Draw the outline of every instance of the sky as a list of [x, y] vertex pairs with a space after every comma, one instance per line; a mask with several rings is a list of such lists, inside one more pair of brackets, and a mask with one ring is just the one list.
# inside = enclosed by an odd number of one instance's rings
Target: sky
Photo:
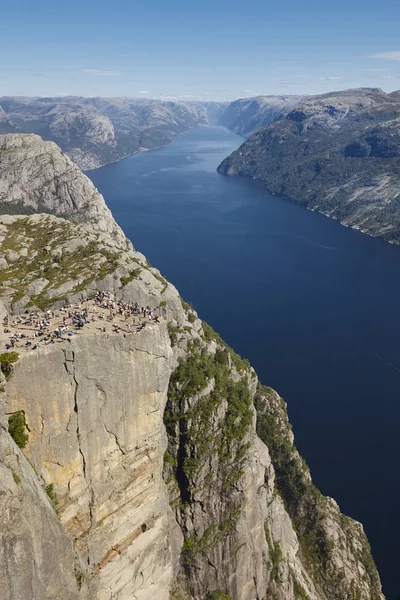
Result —
[[269, 94], [313, 94], [354, 87], [379, 87], [386, 91], [400, 90], [400, 0], [107, 0], [70, 0], [60, 3], [49, 0], [14, 0], [14, 3], [0, 3], [0, 95], [55, 96], [75, 95], [145, 97], [186, 100], [225, 100]]

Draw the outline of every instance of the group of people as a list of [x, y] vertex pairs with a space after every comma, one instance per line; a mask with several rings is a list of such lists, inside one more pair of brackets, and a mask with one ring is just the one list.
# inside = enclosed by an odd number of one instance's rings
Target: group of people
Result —
[[28, 350], [40, 348], [42, 344], [46, 345], [61, 340], [73, 337], [77, 333], [85, 329], [97, 329], [103, 332], [110, 331], [116, 333], [133, 333], [142, 331], [149, 322], [160, 324], [160, 315], [148, 306], [144, 307], [135, 302], [127, 302], [118, 298], [110, 292], [98, 291], [93, 297], [83, 300], [76, 305], [66, 305], [57, 310], [48, 309], [42, 315], [36, 310], [30, 311], [26, 310], [24, 314], [13, 317], [5, 316], [3, 320], [4, 332], [7, 340], [5, 344], [6, 350], [24, 347]]

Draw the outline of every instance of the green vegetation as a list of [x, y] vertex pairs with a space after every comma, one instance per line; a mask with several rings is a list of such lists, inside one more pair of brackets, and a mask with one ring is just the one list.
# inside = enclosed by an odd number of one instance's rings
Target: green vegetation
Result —
[[79, 568], [77, 567], [75, 567], [75, 577], [79, 591], [81, 589], [84, 582], [86, 578], [86, 573]]
[[169, 600], [190, 600], [190, 597], [180, 586], [174, 585], [170, 591]]
[[295, 600], [308, 600], [308, 598], [307, 594], [302, 586], [297, 580], [293, 574], [292, 575], [293, 587], [293, 591]]
[[209, 342], [214, 341], [219, 344], [221, 345], [225, 345], [222, 339], [207, 322], [203, 321], [202, 322], [203, 332], [205, 341]]
[[3, 365], [7, 365], [13, 363], [14, 363], [18, 360], [19, 356], [18, 352], [10, 351], [9, 352], [5, 352], [0, 354], [0, 364]]
[[187, 312], [194, 310], [193, 309], [193, 305], [192, 304], [187, 302], [181, 297], [180, 298], [183, 309]]
[[179, 326], [175, 326], [171, 323], [173, 322], [168, 322], [167, 326], [170, 339], [172, 347], [176, 346], [178, 341], [178, 334], [182, 332], [182, 330]]
[[206, 552], [210, 549], [214, 548], [220, 541], [224, 539], [226, 535], [234, 526], [241, 511], [236, 510], [227, 520], [222, 523], [209, 526], [200, 538], [195, 536], [186, 537], [182, 548], [181, 557], [182, 562], [187, 565], [191, 564], [195, 559], [196, 555], [202, 552]]
[[53, 483], [49, 483], [45, 488], [46, 493], [49, 498], [52, 505], [56, 513], [58, 512], [58, 498], [56, 492], [55, 492]]
[[219, 334], [206, 322], [202, 320], [203, 333], [204, 341], [209, 342], [214, 341], [225, 349], [229, 354], [232, 362], [234, 366], [238, 372], [243, 371], [250, 371], [251, 367], [249, 362], [247, 359], [243, 359], [230, 347], [224, 342]]
[[23, 449], [26, 445], [30, 436], [27, 433], [25, 415], [23, 411], [18, 411], [9, 416], [8, 421], [8, 431], [16, 444], [19, 448]]
[[21, 480], [17, 473], [16, 474], [13, 470], [12, 474], [13, 478], [15, 482], [15, 483], [20, 484], [21, 482]]
[[[225, 347], [219, 347], [214, 356], [201, 343], [188, 345], [189, 353], [173, 373], [170, 380], [167, 405], [163, 416], [168, 436], [168, 448], [164, 458], [164, 476], [169, 485], [173, 507], [183, 516], [191, 503], [202, 497], [203, 511], [215, 495], [226, 496], [226, 502], [222, 504], [222, 512], [217, 520], [209, 523], [201, 536], [186, 535], [182, 552], [182, 563], [187, 567], [194, 562], [198, 553], [205, 553], [221, 542], [234, 527], [241, 513], [241, 507], [231, 499], [231, 493], [242, 474], [249, 447], [246, 437], [252, 422], [253, 414], [252, 400], [246, 375], [236, 382], [231, 378], [229, 352]], [[210, 469], [210, 461], [216, 461], [217, 468]], [[204, 478], [204, 468], [207, 474]]]
[[[68, 242], [77, 238], [83, 232], [67, 220], [59, 221], [49, 216], [39, 221], [34, 222], [28, 217], [21, 217], [7, 227], [6, 237], [0, 245], [0, 250], [4, 255], [10, 250], [20, 253], [21, 247], [27, 247], [27, 254], [0, 272], [0, 295], [5, 292], [9, 285], [14, 290], [13, 303], [25, 296], [29, 284], [36, 279], [45, 278], [49, 282], [37, 295], [31, 295], [31, 304], [43, 309], [53, 305], [55, 301], [66, 299], [65, 294], [50, 298], [46, 297], [63, 285], [72, 282], [76, 285], [68, 293], [75, 294], [87, 289], [88, 285], [96, 279], [100, 280], [112, 273], [121, 265], [121, 258], [118, 252], [106, 246], [104, 242], [93, 240], [88, 242], [82, 237], [81, 244], [72, 250], [68, 249]], [[134, 278], [138, 269], [134, 269], [127, 278]]]
[[163, 284], [163, 287], [161, 291], [161, 294], [164, 294], [168, 286], [168, 282], [163, 276], [158, 274], [153, 271], [155, 270], [151, 270], [152, 275], [161, 283]]
[[[349, 590], [342, 587], [340, 574], [332, 566], [331, 559], [334, 546], [333, 539], [328, 536], [324, 523], [328, 510], [327, 500], [313, 484], [310, 478], [308, 469], [290, 440], [290, 430], [285, 403], [269, 388], [259, 385], [255, 400], [257, 415], [257, 433], [269, 449], [275, 472], [275, 485], [284, 503], [298, 537], [303, 557], [315, 582], [323, 588], [328, 597], [333, 585], [336, 591], [335, 598], [347, 600], [352, 597]], [[377, 600], [379, 596], [379, 580], [366, 538], [363, 533], [361, 539], [363, 550], [358, 557], [366, 569], [372, 592], [370, 600]], [[342, 529], [346, 535], [346, 544], [352, 548], [354, 535], [354, 525], [349, 519], [347, 529], [340, 523]]]
[[[400, 203], [395, 192], [400, 179], [400, 131], [398, 127], [400, 112], [400, 103], [378, 98], [379, 91], [373, 100], [377, 102], [375, 108], [355, 109], [356, 99], [346, 118], [340, 119], [340, 125], [332, 126], [323, 122], [329, 107], [314, 120], [318, 123], [305, 124], [306, 114], [295, 109], [287, 118], [283, 118], [253, 135], [219, 166], [219, 171], [226, 173], [230, 167], [237, 173], [261, 180], [266, 184], [268, 191], [328, 214], [332, 213], [340, 221], [353, 219], [362, 224], [363, 230], [400, 244]], [[391, 176], [393, 180], [390, 202], [384, 193], [378, 191], [376, 202], [372, 202], [362, 194], [349, 201], [357, 189], [378, 187], [382, 176]], [[330, 106], [333, 116], [336, 110], [335, 106]]]
[[214, 592], [210, 592], [206, 595], [205, 600], [232, 600], [231, 596], [225, 594], [219, 591], [212, 591]]
[[140, 267], [136, 269], [130, 270], [128, 275], [122, 276], [120, 279], [121, 284], [123, 287], [135, 279], [139, 277], [141, 271]]
[[281, 548], [278, 542], [273, 541], [267, 524], [265, 521], [264, 526], [265, 535], [268, 546], [269, 552], [269, 561], [270, 581], [277, 584], [281, 583], [281, 564], [283, 556]]
[[[19, 357], [19, 353], [12, 351], [8, 352], [0, 353], [0, 367], [6, 378], [10, 376], [13, 370], [13, 364], [18, 361]], [[0, 390], [5, 392], [5, 389]]]

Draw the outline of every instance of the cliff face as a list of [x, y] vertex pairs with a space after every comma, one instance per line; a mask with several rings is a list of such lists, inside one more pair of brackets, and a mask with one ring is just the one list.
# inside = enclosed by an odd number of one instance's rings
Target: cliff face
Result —
[[90, 588], [90, 597], [104, 599], [113, 597], [147, 599], [156, 597], [167, 598], [181, 544], [181, 533], [169, 507], [162, 472], [166, 437], [162, 420], [169, 377], [174, 365], [166, 326], [144, 330], [140, 336], [120, 337], [113, 335], [86, 336], [65, 347], [50, 347], [34, 355], [23, 356], [19, 367], [7, 386], [6, 413], [24, 410], [29, 430], [30, 444], [26, 454], [38, 470], [38, 476], [47, 484], [53, 484], [59, 500], [59, 517], [65, 529], [75, 541], [75, 548], [85, 567], [81, 575]]
[[[111, 271], [106, 275], [98, 256], [106, 245], [111, 253], [110, 237], [96, 230], [77, 266], [92, 256], [92, 284], [111, 285], [119, 297], [149, 306], [161, 315], [161, 324], [149, 323], [141, 332], [113, 331], [111, 323], [91, 323], [71, 338], [30, 350], [17, 343], [19, 359], [7, 380], [0, 381], [0, 468], [2, 473], [0, 501], [6, 518], [1, 522], [0, 579], [6, 600], [18, 600], [22, 597], [75, 600], [150, 600], [224, 598], [223, 593], [234, 600], [299, 600], [382, 600], [380, 582], [361, 525], [343, 516], [334, 501], [323, 497], [312, 483], [309, 472], [295, 450], [284, 403], [274, 391], [261, 387], [251, 366], [235, 354], [180, 298], [178, 292], [139, 253], [114, 246], [120, 264], [110, 259]], [[45, 215], [3, 217], [3, 248], [10, 236], [21, 240], [19, 258], [32, 259], [48, 270], [48, 255], [83, 235], [79, 226], [64, 218]], [[22, 454], [7, 432], [13, 415], [23, 415], [28, 440]], [[31, 282], [22, 290], [10, 291], [7, 307], [16, 306], [15, 293], [25, 295], [24, 306], [39, 301]], [[120, 275], [132, 260], [137, 268], [133, 276]], [[77, 299], [76, 287], [64, 291], [66, 299]], [[75, 261], [65, 262], [65, 272], [73, 276]], [[61, 282], [39, 267], [55, 287]], [[54, 232], [54, 245], [45, 232]], [[85, 279], [82, 294], [91, 288]], [[56, 516], [48, 497], [57, 508]]]
[[394, 243], [400, 243], [400, 215], [398, 207], [398, 190], [400, 178], [400, 103], [396, 94], [386, 94], [380, 89], [355, 89], [306, 98], [290, 109], [284, 111], [276, 122], [254, 134], [236, 151], [222, 162], [218, 169], [223, 174], [248, 176], [265, 182], [267, 190], [304, 205], [338, 220], [345, 225], [382, 238]]
[[89, 231], [101, 234], [109, 239], [112, 244], [123, 249], [128, 249], [130, 245], [114, 220], [102, 197], [88, 178], [84, 176], [75, 164], [52, 142], [44, 142], [38, 135], [26, 135], [11, 134], [0, 136], [0, 208], [2, 213], [18, 213], [47, 212], [66, 217], [83, 226], [88, 226]]
[[61, 600], [77, 600], [84, 597], [84, 591], [80, 594], [74, 572], [79, 568], [79, 562], [75, 559], [72, 540], [65, 531], [53, 509], [47, 496], [30, 465], [6, 432], [3, 423], [0, 429], [0, 509], [2, 517], [0, 523], [0, 584], [4, 600], [27, 598], [46, 600], [57, 598]]

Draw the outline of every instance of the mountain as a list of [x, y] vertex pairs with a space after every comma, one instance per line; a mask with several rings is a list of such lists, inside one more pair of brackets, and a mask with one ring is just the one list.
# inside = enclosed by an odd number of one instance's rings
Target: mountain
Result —
[[252, 135], [239, 149], [221, 163], [218, 169], [219, 173], [244, 175], [265, 182], [267, 190], [318, 211], [338, 220], [343, 224], [395, 243], [400, 243], [400, 97], [398, 93], [386, 94], [381, 90], [364, 88], [309, 97], [300, 101], [294, 108], [287, 111], [274, 123]]
[[297, 104], [301, 100], [302, 96], [258, 96], [253, 98], [240, 99], [230, 103], [222, 112], [218, 120], [219, 124], [224, 126], [240, 135], [247, 136], [272, 123], [279, 118], [281, 114]]
[[242, 135], [248, 135], [278, 118], [282, 111], [297, 103], [300, 98], [287, 96], [261, 96], [232, 102], [190, 102], [164, 101], [148, 99], [63, 97], [52, 98], [0, 97], [0, 133], [20, 132], [38, 134], [47, 140], [55, 141], [81, 169], [91, 169], [140, 151], [151, 149], [168, 144], [173, 137], [197, 126], [222, 125]]
[[9, 133], [16, 130], [16, 126], [12, 123], [10, 119], [1, 106], [0, 107], [0, 134], [7, 133]]
[[[0, 314], [10, 313], [8, 328], [30, 337], [34, 328], [28, 312], [33, 311], [52, 322], [37, 338], [19, 337], [11, 351], [0, 353], [0, 586], [5, 599], [37, 598], [43, 600], [101, 600], [112, 597], [121, 600], [248, 600], [274, 598], [281, 600], [383, 600], [379, 578], [362, 525], [342, 514], [334, 500], [323, 496], [314, 485], [308, 468], [297, 452], [284, 402], [277, 392], [262, 385], [248, 362], [238, 357], [180, 296], [177, 290], [124, 238], [99, 193], [53, 142], [43, 142], [38, 136], [10, 134], [0, 137], [0, 185], [3, 207], [11, 209], [0, 217], [1, 270]], [[135, 302], [160, 314], [160, 324], [139, 315], [125, 319], [123, 302]], [[116, 295], [115, 315], [91, 298], [98, 289]], [[74, 327], [67, 312], [88, 310], [87, 323]], [[64, 317], [72, 335], [55, 335]], [[3, 330], [0, 334], [2, 349], [11, 335]], [[42, 312], [53, 309], [54, 320]]]
[[168, 144], [174, 136], [196, 126], [223, 125], [241, 135], [247, 135], [272, 122], [288, 107], [297, 103], [300, 98], [287, 96], [262, 96], [233, 102], [177, 102], [146, 99], [118, 98], [90, 98], [78, 97], [50, 98], [0, 97], [0, 133], [18, 132], [38, 134], [47, 140], [55, 141], [81, 169], [92, 169], [139, 151], [143, 151]]
[[[3, 97], [0, 100], [0, 133], [15, 131], [40, 134], [44, 139], [55, 141], [81, 169], [95, 168], [141, 150], [145, 150], [168, 144], [173, 136], [183, 132], [192, 127], [210, 124], [205, 104], [185, 102], [171, 102], [146, 99], [112, 98], [85, 98], [81, 97], [47, 98]], [[211, 119], [221, 105], [211, 102], [209, 106]]]

